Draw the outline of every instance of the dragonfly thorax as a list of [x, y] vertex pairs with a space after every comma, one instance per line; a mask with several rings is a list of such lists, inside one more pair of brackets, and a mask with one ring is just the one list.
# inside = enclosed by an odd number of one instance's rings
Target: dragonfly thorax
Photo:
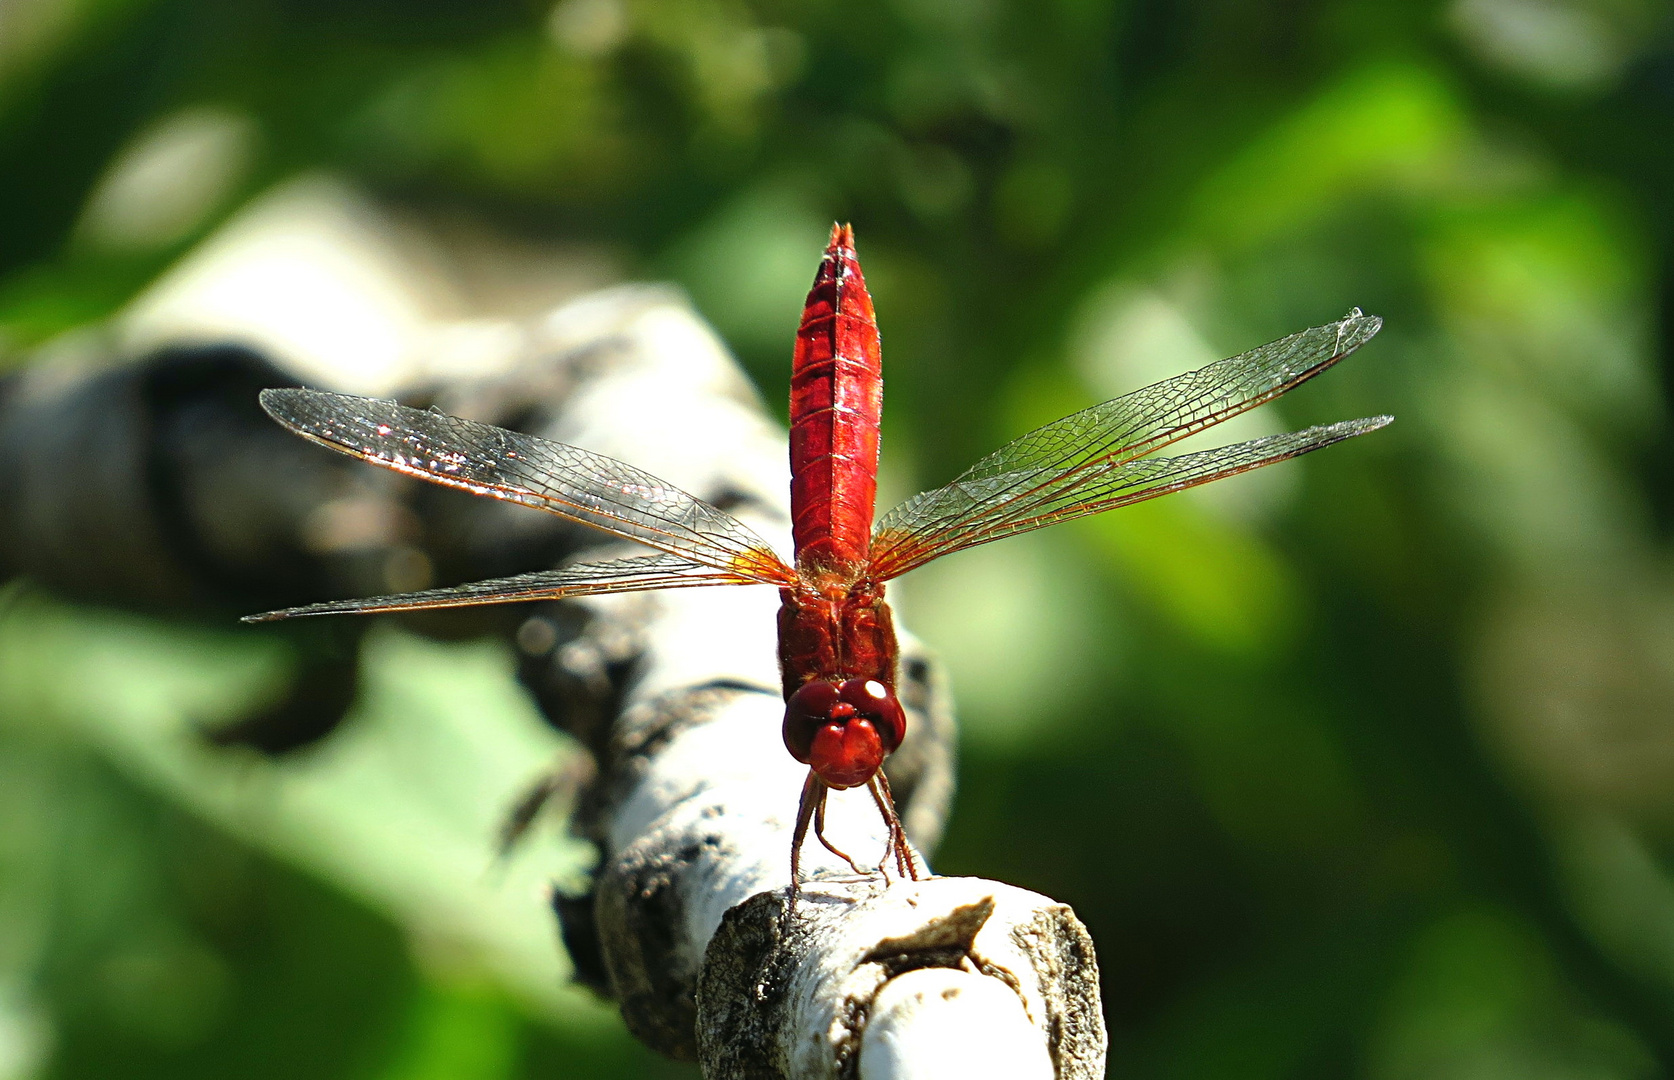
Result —
[[805, 581], [783, 590], [779, 621], [780, 662], [787, 706], [782, 735], [788, 750], [830, 787], [845, 788], [866, 783], [905, 734], [905, 718], [894, 692], [897, 647], [889, 608], [881, 585], [869, 582]]
[[782, 589], [778, 619], [780, 664], [786, 701], [804, 684], [817, 679], [837, 683], [856, 678], [874, 680], [887, 687], [894, 688], [897, 648], [890, 609], [883, 597], [882, 585], [860, 581], [845, 591], [821, 589], [810, 583]]

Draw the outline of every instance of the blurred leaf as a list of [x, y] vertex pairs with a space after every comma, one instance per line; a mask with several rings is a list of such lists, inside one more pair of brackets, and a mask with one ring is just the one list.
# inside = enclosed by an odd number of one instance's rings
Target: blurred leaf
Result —
[[1300, 227], [1349, 201], [1372, 195], [1430, 191], [1451, 178], [1470, 130], [1454, 91], [1435, 70], [1422, 64], [1377, 62], [1357, 69], [1270, 129], [1212, 177], [1192, 197], [1193, 231], [1233, 246], [1254, 243]]
[[821, 205], [825, 201], [816, 182], [805, 176], [783, 176], [743, 192], [676, 244], [664, 261], [673, 275], [692, 295], [701, 312], [746, 356], [771, 356], [776, 367], [788, 368], [789, 344], [795, 334], [801, 304], [814, 277], [808, 253], [822, 251], [831, 225]]
[[1649, 334], [1639, 294], [1638, 248], [1597, 200], [1570, 193], [1537, 201], [1448, 215], [1436, 230], [1428, 249], [1428, 268], [1443, 324], [1458, 338], [1462, 360], [1492, 370], [1497, 376], [1533, 386], [1578, 415], [1600, 421], [1615, 438], [1643, 431], [1660, 413], [1647, 355]]
[[1179, 498], [1165, 498], [1102, 515], [1079, 527], [1088, 534], [1127, 586], [1196, 642], [1217, 651], [1260, 660], [1285, 652], [1294, 640], [1299, 614], [1295, 583], [1286, 564], [1258, 537], [1212, 518]]
[[431, 985], [423, 990], [413, 1003], [407, 1034], [395, 1060], [377, 1074], [377, 1080], [495, 1080], [516, 1074], [520, 1037], [515, 1015], [494, 995], [467, 989], [444, 990]]
[[1650, 1063], [1628, 1033], [1566, 1000], [1539, 937], [1508, 912], [1479, 909], [1449, 913], [1414, 939], [1405, 969], [1388, 1002], [1372, 1074], [1378, 1078], [1527, 1076], [1532, 1078], [1641, 1077], [1651, 1075]]
[[175, 629], [125, 616], [72, 610], [32, 600], [19, 603], [0, 625], [0, 715], [28, 718], [31, 726], [67, 726], [134, 776], [243, 838], [316, 870], [401, 922], [425, 951], [461, 966], [492, 971], [532, 1008], [585, 1025], [604, 1018], [583, 992], [566, 987], [546, 898], [546, 881], [577, 866], [578, 848], [542, 861], [530, 846], [513, 864], [496, 869], [495, 840], [500, 817], [535, 775], [552, 764], [560, 744], [512, 683], [507, 655], [488, 645], [441, 646], [394, 634], [374, 634], [367, 648], [364, 694], [342, 731], [330, 744], [302, 758], [270, 762], [212, 749], [197, 733], [240, 712], [283, 678], [277, 649], [257, 633]]

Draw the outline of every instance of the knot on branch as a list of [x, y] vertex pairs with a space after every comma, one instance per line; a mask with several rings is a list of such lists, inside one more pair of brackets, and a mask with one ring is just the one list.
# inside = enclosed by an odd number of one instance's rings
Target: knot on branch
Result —
[[794, 921], [784, 919], [784, 892], [760, 893], [727, 912], [706, 953], [697, 991], [698, 1055], [710, 1080], [781, 1078], [848, 1080], [869, 1076], [919, 1075], [908, 1063], [959, 1076], [966, 1063], [1004, 1064], [1003, 1074], [1081, 1080], [1101, 1076], [1105, 1049], [1092, 940], [1068, 908], [1036, 894], [982, 879], [940, 878], [920, 882], [820, 881], [804, 886]]

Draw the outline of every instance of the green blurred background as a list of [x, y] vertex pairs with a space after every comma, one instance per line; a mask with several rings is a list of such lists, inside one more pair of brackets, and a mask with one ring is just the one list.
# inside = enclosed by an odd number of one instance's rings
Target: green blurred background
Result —
[[[8, 364], [122, 307], [248, 201], [300, 174], [344, 177], [392, 204], [444, 209], [532, 241], [587, 245], [628, 277], [684, 285], [782, 414], [790, 339], [829, 222], [853, 220], [887, 344], [886, 490], [895, 497], [943, 481], [999, 441], [1092, 402], [1363, 306], [1387, 329], [1352, 360], [1232, 434], [1391, 412], [1390, 430], [1261, 474], [950, 558], [900, 585], [902, 616], [950, 665], [964, 726], [959, 795], [937, 870], [1004, 879], [1072, 903], [1098, 942], [1115, 1076], [1627, 1079], [1674, 1075], [1674, 461], [1667, 409], [1674, 285], [1674, 6], [1663, 0], [842, 0], [0, 0], [0, 354]], [[75, 610], [14, 587], [0, 616], [0, 1077], [335, 1077], [377, 1079], [690, 1075], [631, 1043], [606, 1007], [571, 989], [532, 1004], [559, 961], [534, 962], [525, 986], [414, 930], [425, 873], [401, 859], [436, 857], [431, 804], [484, 831], [516, 793], [491, 770], [385, 796], [321, 782], [317, 828], [279, 835], [211, 788], [266, 783], [155, 754], [145, 725], [211, 714], [279, 679], [272, 657], [224, 629]], [[376, 636], [367, 662], [388, 673], [343, 738], [375, 759], [391, 724], [443, 757], [473, 709], [502, 717], [493, 755], [523, 763], [548, 745], [495, 647], [435, 644]], [[146, 218], [123, 219], [119, 185], [172, 152], [189, 164]], [[575, 851], [522, 867], [525, 891], [580, 865]], [[410, 709], [388, 704], [424, 672], [444, 682]], [[500, 924], [470, 903], [437, 925]], [[557, 946], [538, 934], [504, 948], [532, 956]], [[556, 825], [530, 846], [563, 851]]]

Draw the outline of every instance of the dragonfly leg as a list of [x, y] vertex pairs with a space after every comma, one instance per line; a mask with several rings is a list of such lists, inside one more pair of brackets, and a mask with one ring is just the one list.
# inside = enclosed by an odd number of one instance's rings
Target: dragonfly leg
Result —
[[879, 867], [881, 873], [891, 854], [894, 856], [898, 872], [904, 877], [909, 877], [915, 881], [919, 880], [918, 868], [899, 818], [895, 810], [887, 777], [880, 769], [867, 784], [877, 806], [885, 820], [889, 833], [889, 846]]
[[814, 833], [819, 842], [829, 851], [846, 861], [857, 876], [866, 877], [866, 872], [849, 855], [836, 847], [823, 834], [826, 803], [823, 790], [816, 806], [814, 820]]
[[791, 879], [786, 911], [786, 922], [793, 918], [800, 885], [799, 869], [801, 847], [805, 841], [809, 826], [817, 809], [823, 812], [827, 788], [810, 768], [801, 794], [792, 843], [790, 874]]

